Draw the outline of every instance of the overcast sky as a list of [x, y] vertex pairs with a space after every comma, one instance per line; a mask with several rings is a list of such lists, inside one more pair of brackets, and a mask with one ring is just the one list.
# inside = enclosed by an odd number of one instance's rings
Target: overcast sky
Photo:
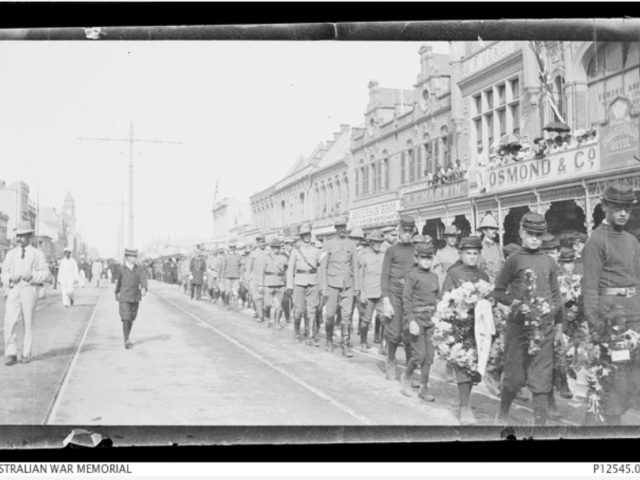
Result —
[[[382, 87], [412, 89], [420, 68], [417, 42], [105, 42], [0, 42], [0, 178], [8, 183], [19, 180], [28, 182], [35, 202], [39, 192], [40, 206], [54, 206], [59, 213], [68, 190], [75, 198], [78, 227], [90, 245], [97, 248], [103, 257], [116, 254], [121, 211], [119, 202], [125, 197], [125, 229], [128, 223], [128, 142], [81, 142], [79, 138], [127, 138], [131, 120], [137, 139], [183, 142], [180, 146], [145, 143], [134, 144], [135, 201], [135, 246], [139, 248], [154, 238], [211, 236], [213, 195], [217, 177], [220, 181], [218, 199], [230, 196], [243, 200], [281, 179], [300, 154], [308, 156], [319, 142], [330, 140], [341, 124], [361, 125], [368, 100], [368, 82], [375, 78]], [[436, 53], [448, 53], [448, 43], [431, 43]]]

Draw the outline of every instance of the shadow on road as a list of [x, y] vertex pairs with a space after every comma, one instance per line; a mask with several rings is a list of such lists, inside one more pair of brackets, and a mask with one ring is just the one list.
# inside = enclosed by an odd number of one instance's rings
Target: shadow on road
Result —
[[[37, 355], [32, 358], [32, 362], [45, 360], [60, 357], [73, 355], [75, 351], [75, 346], [68, 346], [70, 347], [58, 348], [52, 349], [42, 354]], [[96, 346], [89, 344], [83, 346], [82, 349], [83, 352], [93, 350]]]
[[135, 341], [135, 344], [138, 345], [150, 342], [159, 341], [165, 341], [170, 340], [171, 336], [167, 334], [162, 334], [164, 335], [158, 335], [150, 337], [146, 337]]

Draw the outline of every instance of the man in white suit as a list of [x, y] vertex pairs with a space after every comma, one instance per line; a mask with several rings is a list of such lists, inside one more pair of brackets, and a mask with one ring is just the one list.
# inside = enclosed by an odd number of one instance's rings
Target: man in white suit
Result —
[[28, 363], [31, 355], [32, 345], [32, 324], [34, 319], [38, 297], [37, 289], [42, 287], [44, 282], [50, 281], [50, 273], [44, 253], [31, 246], [31, 241], [34, 230], [29, 221], [19, 223], [16, 229], [17, 247], [8, 252], [2, 267], [2, 281], [5, 286], [6, 306], [4, 324], [5, 358], [4, 362], [7, 366], [16, 364], [18, 351], [17, 342], [17, 327], [20, 322], [24, 321], [24, 333], [22, 345], [21, 363]]
[[73, 291], [75, 286], [79, 280], [79, 275], [78, 266], [76, 260], [71, 257], [71, 249], [67, 247], [64, 250], [65, 257], [61, 260], [58, 272], [58, 282], [61, 287], [63, 306], [68, 307], [73, 306], [74, 300]]

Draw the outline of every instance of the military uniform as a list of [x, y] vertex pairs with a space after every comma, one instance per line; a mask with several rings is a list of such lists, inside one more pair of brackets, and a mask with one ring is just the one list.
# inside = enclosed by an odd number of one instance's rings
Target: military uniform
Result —
[[[319, 302], [319, 275], [318, 271], [321, 251], [309, 243], [301, 242], [299, 246], [292, 251], [289, 261], [286, 278], [287, 282], [287, 290], [292, 290], [294, 323], [294, 333], [297, 339], [300, 339], [300, 326], [302, 317], [306, 313], [305, 333], [307, 338], [307, 343], [317, 345], [317, 336], [319, 324], [315, 320]], [[304, 224], [300, 230], [299, 236], [310, 235], [312, 231]], [[314, 322], [311, 329], [310, 322]]]
[[481, 258], [479, 262], [479, 267], [487, 272], [490, 281], [493, 285], [497, 276], [505, 261], [505, 257], [500, 245], [496, 242], [491, 241], [485, 237], [482, 241], [482, 251]]
[[226, 255], [221, 263], [221, 277], [224, 278], [225, 288], [225, 304], [230, 308], [237, 308], [237, 302], [239, 291], [240, 277], [241, 277], [243, 262], [242, 258], [236, 251], [235, 247], [232, 247], [230, 254]]
[[206, 264], [207, 272], [207, 284], [209, 296], [211, 301], [214, 300], [217, 293], [218, 287], [218, 279], [220, 264], [220, 259], [217, 254], [213, 255], [213, 254], [208, 257]]
[[[360, 283], [362, 287], [362, 293], [363, 305], [360, 324], [361, 343], [364, 349], [367, 347], [367, 337], [370, 323], [375, 310], [378, 319], [384, 318], [382, 293], [380, 282], [384, 257], [384, 253], [380, 251], [376, 252], [373, 248], [366, 250], [363, 254], [359, 256], [359, 266], [358, 270], [360, 278]], [[373, 231], [369, 237], [370, 242], [382, 241], [382, 234], [378, 231]]]
[[[354, 298], [354, 291], [360, 291], [359, 279], [357, 275], [357, 268], [356, 245], [352, 240], [336, 236], [324, 244], [324, 250], [326, 254], [322, 260], [320, 275], [320, 289], [327, 292], [327, 301], [326, 306], [327, 310], [326, 329], [327, 341], [332, 342], [334, 323], [338, 307], [342, 310], [341, 329], [341, 344], [343, 353], [348, 356], [352, 356], [350, 349], [351, 315]], [[346, 225], [346, 218], [339, 218], [336, 222], [336, 226]], [[333, 345], [328, 345], [329, 349]]]
[[[258, 268], [258, 277], [260, 281], [259, 285], [262, 289], [264, 302], [264, 308], [269, 327], [275, 324], [279, 326], [279, 316], [286, 284], [287, 257], [278, 251], [281, 246], [280, 241], [276, 240], [272, 244], [272, 248], [277, 251], [269, 251], [264, 257]], [[270, 308], [273, 307], [273, 312]]]
[[193, 299], [195, 294], [196, 301], [201, 299], [202, 288], [204, 281], [204, 276], [206, 269], [206, 263], [204, 259], [199, 252], [195, 257], [191, 259], [190, 263], [189, 268], [191, 275], [191, 299]]
[[[593, 231], [584, 248], [582, 256], [584, 263], [584, 275], [582, 279], [582, 292], [584, 300], [584, 314], [594, 341], [608, 343], [614, 322], [618, 322], [622, 332], [629, 330], [640, 332], [640, 324], [638, 315], [640, 311], [640, 247], [634, 236], [605, 222]], [[601, 408], [602, 413], [610, 424], [618, 424], [621, 416], [632, 406], [632, 402], [640, 389], [640, 365], [635, 361], [625, 363], [614, 363], [615, 369], [611, 386], [606, 390]], [[621, 185], [607, 187], [602, 199], [613, 203], [630, 205], [636, 203], [635, 195], [629, 187]], [[621, 318], [615, 319], [608, 314], [617, 308], [621, 310]], [[608, 358], [609, 352], [605, 349], [604, 355]]]
[[[255, 313], [259, 322], [264, 321], [264, 310], [263, 295], [258, 292], [258, 288], [260, 280], [258, 273], [259, 267], [266, 253], [265, 249], [261, 249], [258, 245], [251, 253], [248, 259], [249, 265], [248, 271], [249, 271], [251, 285], [250, 285], [252, 297], [253, 298]], [[264, 241], [264, 236], [256, 236], [256, 242]]]
[[[128, 266], [126, 260], [123, 264], [115, 286], [115, 295], [116, 299], [119, 303], [119, 312], [123, 326], [125, 345], [127, 349], [132, 348], [132, 344], [129, 340], [129, 336], [133, 323], [137, 317], [142, 296], [142, 290], [148, 291], [148, 284], [145, 270], [139, 265], [135, 264]], [[137, 256], [137, 250], [125, 249], [125, 256]]]

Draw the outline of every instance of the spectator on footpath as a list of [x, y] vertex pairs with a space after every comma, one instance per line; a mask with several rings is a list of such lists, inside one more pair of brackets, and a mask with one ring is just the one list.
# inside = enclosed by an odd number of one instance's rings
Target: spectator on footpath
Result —
[[64, 251], [65, 258], [60, 263], [58, 274], [58, 282], [60, 283], [62, 296], [63, 306], [68, 307], [73, 306], [74, 302], [74, 297], [73, 293], [74, 287], [79, 283], [79, 271], [77, 263], [75, 259], [71, 258], [71, 249], [67, 247]]
[[119, 312], [123, 326], [124, 342], [125, 348], [129, 349], [133, 348], [133, 344], [129, 339], [133, 323], [136, 319], [142, 297], [146, 295], [148, 288], [147, 278], [144, 269], [139, 266], [137, 262], [138, 249], [125, 249], [125, 258], [115, 286], [115, 298], [119, 303]]
[[17, 363], [18, 345], [18, 324], [23, 322], [24, 330], [20, 363], [29, 363], [32, 349], [32, 325], [35, 316], [38, 297], [38, 289], [43, 288], [42, 284], [50, 280], [50, 274], [44, 253], [30, 245], [34, 230], [29, 221], [19, 223], [15, 231], [17, 240], [17, 246], [8, 252], [2, 266], [2, 283], [7, 286], [4, 295], [6, 297], [4, 327], [5, 359], [5, 365], [9, 366]]
[[96, 259], [91, 266], [91, 268], [92, 278], [95, 279], [96, 283], [96, 287], [100, 287], [100, 278], [102, 271], [102, 262], [98, 259]]

